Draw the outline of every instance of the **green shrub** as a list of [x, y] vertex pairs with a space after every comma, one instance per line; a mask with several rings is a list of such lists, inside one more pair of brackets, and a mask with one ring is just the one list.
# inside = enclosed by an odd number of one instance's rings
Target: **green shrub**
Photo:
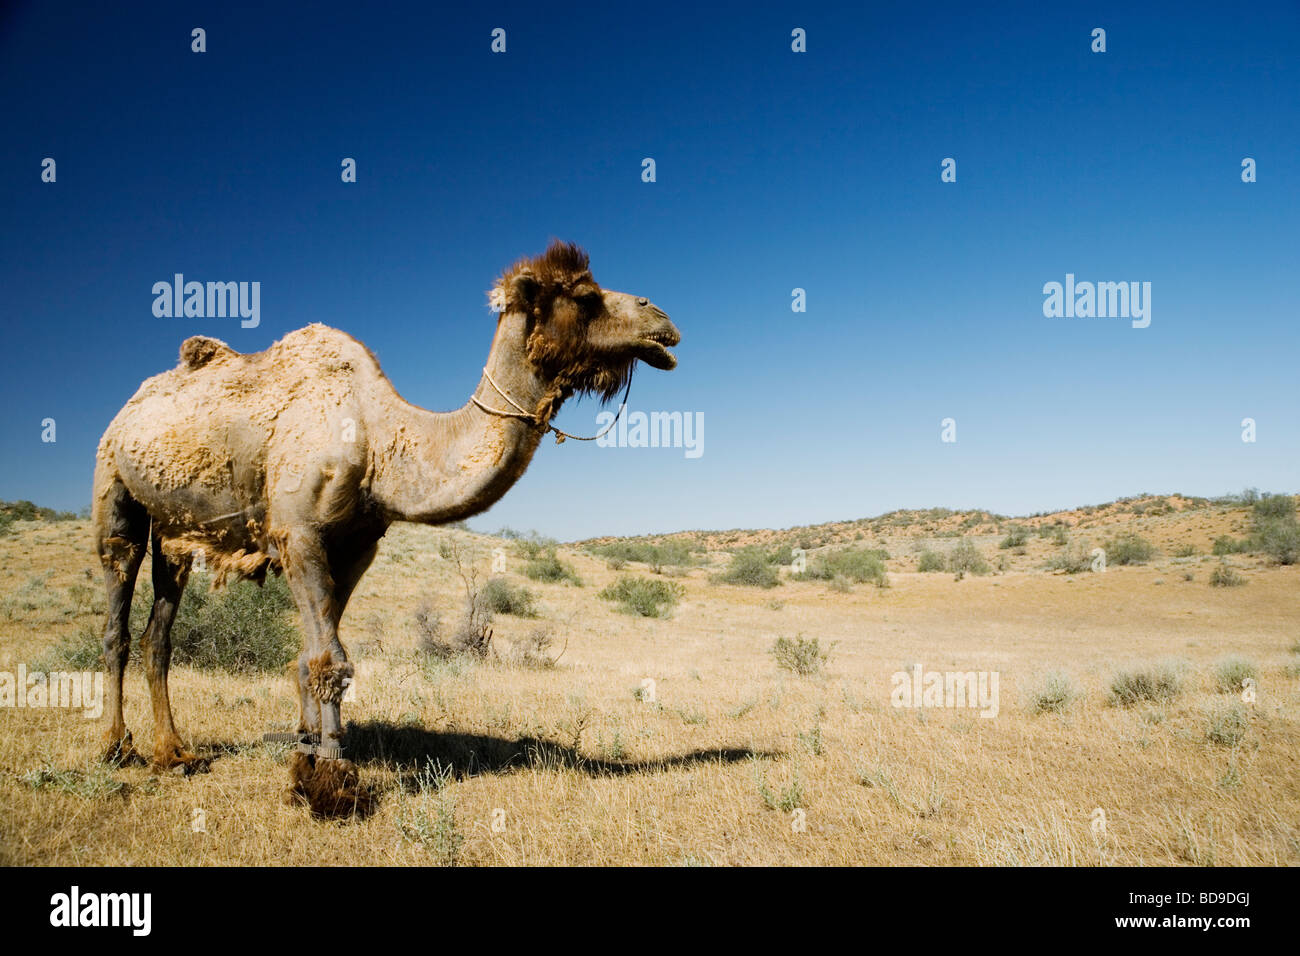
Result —
[[948, 559], [948, 570], [959, 575], [968, 573], [978, 575], [987, 574], [990, 570], [989, 566], [978, 549], [971, 541], [963, 538], [950, 553]]
[[803, 792], [796, 767], [791, 783], [788, 787], [774, 791], [768, 786], [766, 775], [759, 775], [756, 770], [756, 779], [759, 795], [767, 809], [779, 810], [784, 813], [789, 813], [803, 804]]
[[1068, 542], [1068, 534], [1066, 526], [1061, 524], [1039, 526], [1038, 532], [1039, 536], [1047, 539], [1052, 543], [1058, 546], [1065, 546]]
[[454, 779], [453, 770], [430, 758], [423, 770], [415, 773], [410, 786], [399, 789], [394, 818], [397, 831], [403, 840], [421, 847], [438, 866], [455, 866], [459, 860], [465, 841], [455, 818], [455, 796], [449, 785]]
[[834, 581], [837, 577], [852, 583], [874, 583], [881, 587], [887, 586], [888, 582], [884, 560], [887, 556], [886, 552], [876, 549], [845, 549], [818, 556], [805, 572], [794, 577], [799, 580], [815, 580]]
[[492, 650], [492, 627], [493, 613], [487, 606], [483, 591], [473, 592], [473, 601], [467, 599], [461, 618], [444, 638], [441, 615], [425, 600], [414, 613], [417, 636], [417, 649], [431, 658], [440, 661], [461, 661], [474, 658], [485, 659]]
[[1212, 552], [1215, 556], [1223, 556], [1248, 552], [1251, 548], [1251, 542], [1246, 539], [1236, 539], [1226, 535], [1217, 537], [1213, 543]]
[[22, 781], [34, 790], [53, 790], [90, 800], [95, 800], [126, 796], [129, 791], [128, 785], [114, 777], [111, 767], [104, 763], [96, 762], [88, 765], [87, 769], [46, 767], [28, 771], [21, 776]]
[[1300, 561], [1300, 528], [1294, 516], [1282, 518], [1269, 518], [1257, 521], [1252, 542], [1257, 550], [1263, 552], [1276, 562], [1285, 565], [1291, 565]]
[[830, 644], [823, 648], [817, 638], [805, 639], [800, 634], [793, 639], [782, 637], [777, 639], [770, 650], [779, 667], [803, 676], [808, 676], [818, 673], [829, 659], [830, 652], [834, 645]]
[[[250, 581], [235, 582], [220, 590], [210, 591], [207, 575], [195, 574], [181, 599], [171, 631], [172, 663], [207, 670], [223, 670], [237, 673], [280, 672], [298, 655], [303, 642], [293, 622], [293, 601], [283, 577], [269, 575], [262, 586]], [[55, 647], [40, 664], [42, 670], [85, 669], [102, 666], [102, 633], [98, 627], [88, 626]], [[141, 582], [136, 589], [129, 626], [132, 637], [131, 659], [140, 661], [141, 636], [153, 606], [154, 594], [149, 582]]]
[[1258, 678], [1258, 672], [1254, 663], [1247, 659], [1239, 656], [1231, 656], [1223, 659], [1216, 664], [1214, 671], [1215, 682], [1217, 690], [1221, 693], [1238, 693], [1244, 688], [1245, 680]]
[[789, 544], [785, 544], [768, 553], [767, 558], [768, 562], [775, 565], [788, 566], [792, 564], [794, 559], [793, 550]]
[[659, 544], [642, 541], [618, 541], [590, 548], [591, 553], [615, 561], [627, 562], [632, 561], [647, 564], [654, 573], [661, 573], [664, 567], [689, 567], [698, 563], [689, 546], [683, 542], [673, 540]]
[[551, 656], [550, 651], [554, 641], [549, 629], [545, 627], [534, 627], [527, 636], [512, 643], [505, 657], [506, 661], [514, 666], [532, 669], [549, 669], [555, 666], [557, 658]]
[[647, 617], [666, 617], [676, 605], [685, 592], [684, 587], [678, 583], [662, 580], [625, 576], [615, 583], [608, 586], [598, 593], [600, 598], [618, 603], [621, 612]]
[[0, 506], [16, 520], [32, 521], [38, 519], [40, 509], [32, 502], [25, 499], [13, 502], [1, 502]]
[[1198, 553], [1197, 548], [1191, 544], [1185, 544], [1176, 547], [1172, 552], [1173, 556], [1183, 558], [1196, 556]]
[[535, 595], [526, 587], [514, 585], [503, 577], [493, 577], [486, 582], [479, 593], [484, 606], [493, 613], [510, 614], [518, 617], [533, 618], [537, 616], [537, 612]]
[[856, 583], [873, 583], [883, 587], [887, 585], [886, 563], [887, 553], [877, 549], [868, 550], [847, 550], [828, 553], [821, 560], [833, 575], [840, 575]]
[[[43, 672], [100, 670], [104, 667], [102, 648], [102, 628], [84, 624], [75, 634], [65, 635], [41, 658], [31, 662], [30, 669]], [[138, 641], [133, 641], [132, 659], [139, 661]]]
[[1212, 705], [1207, 715], [1207, 739], [1222, 746], [1235, 747], [1243, 740], [1249, 727], [1249, 722], [1244, 708], [1238, 703]]
[[1047, 571], [1064, 571], [1068, 574], [1075, 575], [1092, 570], [1092, 555], [1084, 545], [1079, 545], [1074, 548], [1068, 548], [1048, 559]]
[[[298, 655], [302, 642], [292, 619], [293, 601], [284, 577], [269, 575], [262, 586], [250, 581], [235, 582], [220, 590], [211, 591], [207, 575], [195, 574], [181, 599], [171, 631], [172, 663], [207, 670], [223, 670], [237, 673], [280, 672]], [[102, 631], [89, 625], [73, 637], [61, 642], [42, 663], [43, 670], [91, 668], [102, 665]], [[141, 582], [136, 589], [129, 625], [132, 636], [132, 659], [139, 661], [140, 638], [154, 603], [153, 589], [148, 582]]]
[[526, 560], [534, 560], [548, 553], [554, 556], [558, 543], [555, 539], [541, 536], [534, 531], [524, 535], [519, 535], [507, 529], [503, 529], [502, 537], [508, 532], [513, 536], [516, 552]]
[[1129, 533], [1110, 540], [1103, 546], [1106, 556], [1107, 565], [1117, 566], [1143, 564], [1151, 560], [1155, 554], [1155, 548], [1149, 541], [1135, 534]]
[[722, 583], [745, 586], [767, 588], [775, 587], [781, 583], [778, 573], [762, 551], [754, 548], [746, 548], [734, 554], [727, 569], [716, 577]]
[[1091, 570], [1093, 557], [1083, 546], [1069, 548], [1049, 559], [1046, 565], [1048, 570], [1065, 572], [1071, 574], [1080, 573]]
[[76, 513], [68, 511], [59, 512], [47, 507], [36, 506], [33, 502], [23, 500], [15, 502], [0, 501], [0, 524], [6, 524], [14, 520], [33, 521], [64, 521], [75, 520], [79, 517]]
[[579, 587], [583, 584], [573, 567], [559, 559], [554, 548], [541, 552], [525, 563], [523, 570], [524, 575], [533, 580], [550, 583], [565, 581]]
[[1213, 587], [1231, 587], [1244, 585], [1246, 581], [1245, 577], [1230, 567], [1225, 561], [1221, 561], [1210, 575], [1209, 582]]
[[946, 560], [943, 555], [933, 550], [927, 549], [921, 553], [918, 564], [918, 571], [923, 572], [943, 572], [946, 568]]
[[1296, 519], [1296, 507], [1294, 498], [1290, 495], [1278, 494], [1266, 494], [1253, 504], [1253, 519], [1256, 523], [1279, 519]]
[[1168, 661], [1153, 665], [1149, 665], [1131, 670], [1121, 670], [1115, 674], [1111, 681], [1110, 698], [1113, 705], [1128, 706], [1141, 701], [1168, 701], [1178, 696], [1183, 688], [1186, 667], [1181, 662]]
[[1027, 691], [1028, 708], [1031, 714], [1066, 711], [1079, 696], [1070, 677], [1063, 672], [1055, 671], [1044, 675], [1040, 682]]
[[1026, 545], [1029, 535], [1029, 529], [1023, 526], [1013, 525], [1008, 529], [1008, 533], [999, 544], [999, 549], [1006, 549], [1022, 547]]

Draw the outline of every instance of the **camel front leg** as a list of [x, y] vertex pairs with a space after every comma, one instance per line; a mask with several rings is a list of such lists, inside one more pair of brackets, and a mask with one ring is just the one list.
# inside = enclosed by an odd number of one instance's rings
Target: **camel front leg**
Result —
[[338, 637], [338, 610], [325, 552], [318, 535], [289, 533], [281, 536], [279, 549], [286, 579], [301, 615], [304, 629], [304, 651], [298, 665], [301, 709], [300, 728], [314, 731], [313, 725], [318, 718], [320, 738], [316, 754], [292, 753], [290, 800], [305, 800], [318, 816], [339, 816], [354, 812], [361, 798], [355, 766], [344, 757], [341, 701], [354, 670]]
[[341, 700], [354, 670], [338, 637], [338, 609], [334, 597], [335, 587], [324, 548], [315, 536], [286, 536], [281, 552], [284, 573], [302, 619], [304, 630], [304, 650], [299, 659], [300, 729], [320, 732], [322, 747], [342, 749], [343, 732], [341, 714]]
[[[339, 653], [345, 654], [337, 635], [341, 618], [356, 585], [376, 555], [378, 548], [377, 543], [367, 543], [359, 554], [337, 553], [329, 554], [329, 579], [332, 583], [332, 599], [328, 601], [329, 616], [333, 629], [332, 645], [328, 636], [305, 642], [303, 653], [299, 656], [296, 667], [297, 689], [300, 705], [300, 719], [298, 732], [322, 735], [322, 710], [319, 696], [312, 689], [322, 678], [322, 667], [336, 662], [333, 648], [337, 647]], [[324, 655], [313, 656], [313, 648], [328, 647], [328, 661]], [[341, 713], [336, 717], [341, 725]]]

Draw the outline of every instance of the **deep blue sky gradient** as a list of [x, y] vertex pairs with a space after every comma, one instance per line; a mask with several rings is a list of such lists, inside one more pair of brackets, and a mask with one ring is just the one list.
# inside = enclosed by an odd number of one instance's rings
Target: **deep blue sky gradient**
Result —
[[[1300, 7], [1291, 2], [1250, 5], [1014, 3], [974, 12], [962, 4], [390, 4], [10, 4], [0, 16], [0, 307], [7, 363], [0, 381], [0, 496], [73, 509], [88, 504], [95, 446], [104, 427], [144, 378], [173, 366], [182, 339], [203, 332], [250, 352], [313, 320], [345, 329], [370, 345], [405, 398], [436, 410], [462, 405], [479, 376], [494, 326], [483, 295], [500, 269], [557, 236], [584, 244], [602, 285], [652, 298], [684, 332], [676, 372], [638, 371], [632, 408], [705, 413], [705, 454], [545, 443], [522, 481], [474, 527], [530, 527], [558, 536], [800, 524], [940, 505], [1027, 513], [1148, 491], [1217, 494], [1247, 486], [1296, 491], [1300, 441], [1296, 394], [1300, 272]], [[241, 330], [237, 319], [155, 319], [150, 286], [178, 271], [193, 279], [261, 281], [261, 327]], [[1070, 271], [1080, 279], [1152, 282], [1152, 326], [1138, 331], [1121, 319], [1044, 319], [1042, 285]], [[590, 434], [598, 406], [591, 400], [565, 407], [560, 427]], [[358, 183], [339, 182], [343, 156], [358, 159]], [[958, 183], [940, 183], [940, 160], [958, 159]], [[940, 443], [940, 419], [958, 420], [958, 443]], [[208, 53], [189, 52], [193, 26], [207, 29]], [[490, 30], [507, 29], [508, 53], [490, 53]], [[40, 183], [43, 157], [58, 160], [58, 183]], [[793, 27], [808, 30], [808, 53], [790, 52]], [[1258, 160], [1258, 183], [1240, 182], [1244, 156]], [[1094, 26], [1107, 28], [1108, 52], [1089, 51]], [[807, 289], [808, 313], [790, 312], [793, 287]], [[57, 419], [57, 444], [39, 441], [44, 417]], [[1258, 420], [1258, 442], [1239, 440], [1245, 416]], [[640, 181], [644, 156], [657, 159], [658, 182]]]

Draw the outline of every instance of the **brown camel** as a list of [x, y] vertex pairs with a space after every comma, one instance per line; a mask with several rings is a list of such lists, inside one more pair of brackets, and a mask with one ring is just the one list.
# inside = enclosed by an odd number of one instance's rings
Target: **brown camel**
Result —
[[174, 727], [167, 686], [171, 625], [196, 554], [224, 581], [229, 575], [263, 581], [267, 570], [284, 573], [304, 625], [304, 650], [296, 665], [301, 734], [313, 742], [291, 755], [292, 790], [320, 812], [346, 811], [355, 795], [356, 770], [345, 757], [340, 703], [351, 668], [337, 630], [347, 602], [392, 521], [444, 524], [480, 513], [502, 497], [524, 471], [563, 402], [574, 394], [595, 394], [607, 402], [629, 381], [637, 358], [664, 371], [677, 364], [669, 350], [681, 337], [664, 312], [644, 298], [602, 289], [591, 276], [586, 253], [573, 244], [553, 242], [542, 256], [521, 260], [504, 273], [488, 295], [500, 317], [484, 372], [472, 399], [457, 411], [437, 413], [411, 405], [396, 392], [367, 348], [346, 333], [316, 324], [289, 334], [262, 353], [239, 354], [218, 340], [197, 335], [182, 343], [178, 367], [146, 380], [108, 427], [98, 448], [92, 510], [97, 551], [106, 569], [108, 608], [103, 646], [109, 672], [107, 757], [115, 762], [136, 757], [123, 717], [122, 679], [129, 652], [128, 616], [135, 579], [148, 543], [152, 539], [155, 603], [141, 639], [156, 728], [154, 767], [201, 769], [204, 762], [185, 749]]

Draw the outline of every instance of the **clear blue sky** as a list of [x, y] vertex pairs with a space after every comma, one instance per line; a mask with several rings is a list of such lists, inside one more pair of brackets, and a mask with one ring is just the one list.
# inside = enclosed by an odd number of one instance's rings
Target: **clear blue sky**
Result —
[[[503, 266], [558, 236], [586, 246], [601, 284], [652, 298], [683, 331], [676, 372], [638, 371], [632, 408], [704, 413], [705, 453], [545, 443], [522, 481], [474, 527], [535, 529], [564, 538], [694, 528], [781, 526], [877, 514], [897, 507], [974, 506], [1021, 514], [1149, 491], [1212, 495], [1249, 486], [1296, 491], [1300, 454], [1296, 363], [1300, 334], [1300, 5], [1022, 3], [971, 13], [968, 4], [312, 4], [16, 3], [1, 12], [0, 299], [7, 362], [0, 383], [0, 495], [73, 510], [88, 504], [95, 443], [140, 380], [172, 366], [183, 338], [204, 332], [250, 352], [313, 320], [336, 326], [367, 342], [406, 399], [437, 410], [462, 405], [477, 380], [494, 327], [483, 293]], [[154, 318], [151, 286], [179, 271], [194, 279], [261, 281], [261, 326], [248, 330], [232, 319]], [[1152, 283], [1152, 321], [1044, 318], [1042, 285], [1065, 278]], [[590, 433], [598, 407], [590, 400], [564, 409], [560, 427]], [[341, 158], [357, 158], [358, 183], [340, 182]], [[207, 53], [190, 52], [191, 28], [207, 29]], [[507, 53], [490, 53], [492, 28], [507, 29]], [[957, 159], [957, 183], [940, 183], [942, 158]], [[1107, 29], [1107, 53], [1090, 52], [1092, 28]], [[957, 443], [940, 442], [942, 418], [957, 419]], [[791, 313], [792, 288], [807, 289], [807, 313]], [[57, 183], [39, 181], [45, 156], [57, 159]], [[792, 28], [807, 30], [807, 53], [790, 51]], [[657, 183], [641, 182], [641, 159], [657, 160]], [[1257, 160], [1258, 182], [1241, 182], [1242, 158]], [[1257, 420], [1258, 442], [1241, 442], [1242, 418]], [[45, 417], [57, 420], [57, 443], [40, 442]]]

